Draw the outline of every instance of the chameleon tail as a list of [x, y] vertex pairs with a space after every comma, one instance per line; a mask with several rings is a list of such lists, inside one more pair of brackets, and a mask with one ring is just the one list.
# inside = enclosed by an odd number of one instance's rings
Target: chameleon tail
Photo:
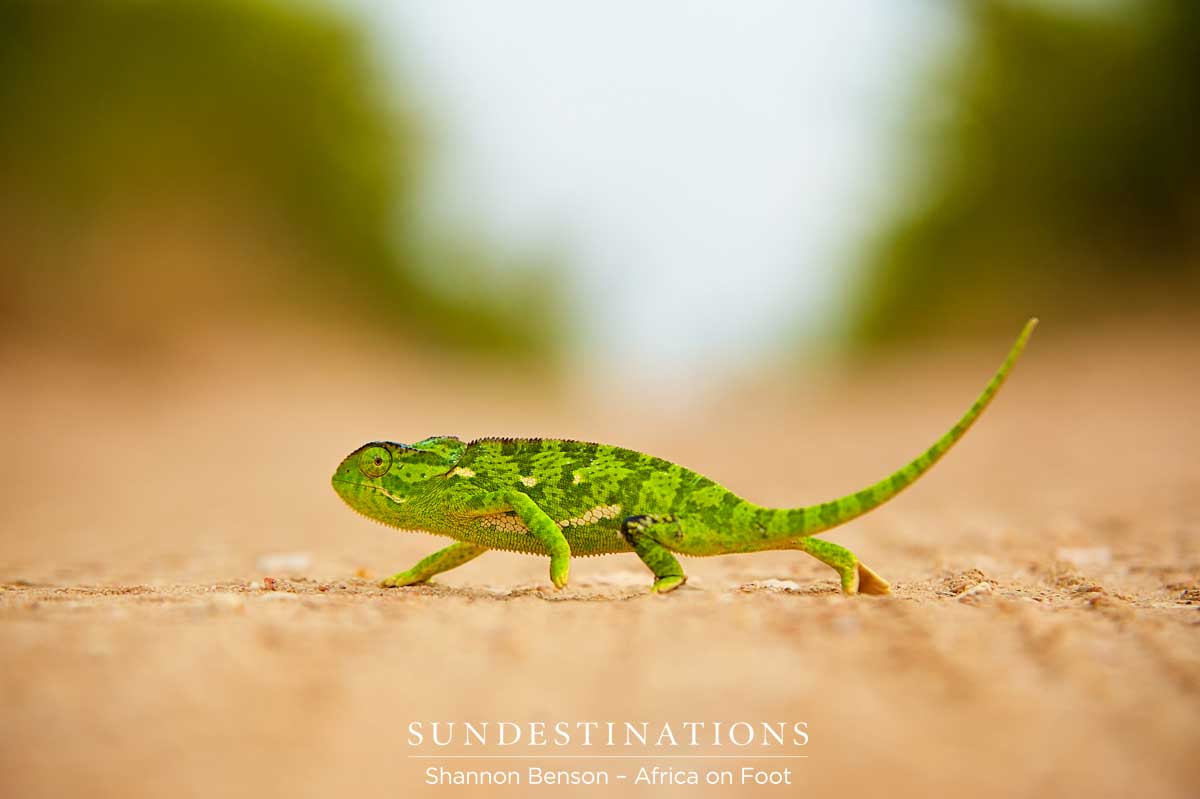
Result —
[[776, 515], [769, 523], [771, 528], [795, 531], [798, 535], [810, 536], [845, 523], [888, 501], [914, 482], [927, 471], [961, 438], [984, 411], [1008, 376], [1023, 350], [1037, 323], [1035, 318], [1029, 320], [1002, 364], [974, 403], [953, 428], [917, 458], [883, 480], [861, 491], [823, 504], [790, 510], [772, 511]]

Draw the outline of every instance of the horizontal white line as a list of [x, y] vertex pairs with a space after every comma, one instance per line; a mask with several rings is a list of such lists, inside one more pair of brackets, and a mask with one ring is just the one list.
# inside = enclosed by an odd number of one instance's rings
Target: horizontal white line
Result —
[[661, 759], [737, 759], [741, 760], [750, 759], [808, 759], [808, 755], [648, 755], [586, 755], [548, 754], [546, 755], [408, 755], [408, 759], [438, 759], [442, 760], [457, 759], [500, 759], [504, 760], [527, 759], [644, 759], [648, 760]]

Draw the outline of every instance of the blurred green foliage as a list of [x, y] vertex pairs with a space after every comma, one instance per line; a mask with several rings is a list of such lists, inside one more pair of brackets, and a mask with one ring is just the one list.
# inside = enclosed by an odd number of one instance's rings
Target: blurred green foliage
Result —
[[1096, 3], [1032, 2], [1028, 0], [983, 0], [958, 5], [964, 29], [962, 44], [929, 82], [913, 116], [921, 117], [901, 209], [872, 243], [849, 321], [853, 342], [868, 347], [938, 333], [1010, 330], [1029, 314], [1080, 321], [1134, 307], [1151, 308], [1187, 297], [1195, 308], [1200, 258], [1200, 3], [1184, 0]]
[[[0, 0], [0, 231], [10, 242], [0, 257], [0, 330], [52, 318], [58, 326], [84, 305], [106, 304], [108, 311], [85, 317], [98, 336], [116, 318], [137, 320], [131, 335], [155, 338], [162, 320], [185, 311], [192, 319], [218, 318], [223, 304], [244, 300], [317, 317], [339, 303], [397, 333], [467, 348], [545, 354], [557, 339], [558, 320], [528, 313], [527, 288], [490, 284], [484, 246], [458, 234], [428, 230], [420, 209], [428, 142], [400, 90], [384, 81], [361, 32], [344, 14], [311, 3], [282, 0], [90, 0], [83, 2]], [[290, 250], [267, 253], [248, 245], [232, 266], [220, 257], [162, 257], [164, 229], [182, 221], [181, 251], [211, 236], [288, 242]], [[121, 250], [100, 257], [78, 242], [99, 239], [121, 219]], [[145, 279], [147, 266], [134, 267], [140, 238], [156, 243], [155, 279]], [[431, 271], [454, 272], [435, 281], [423, 277]], [[429, 242], [458, 241], [451, 252]], [[530, 280], [550, 293], [554, 285]]]

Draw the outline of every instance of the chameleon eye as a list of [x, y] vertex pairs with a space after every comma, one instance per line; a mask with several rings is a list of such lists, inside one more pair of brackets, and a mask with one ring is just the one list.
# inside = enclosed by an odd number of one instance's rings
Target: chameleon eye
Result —
[[358, 464], [361, 472], [368, 478], [376, 478], [385, 474], [389, 471], [392, 461], [391, 453], [386, 449], [378, 446], [370, 446], [361, 453]]

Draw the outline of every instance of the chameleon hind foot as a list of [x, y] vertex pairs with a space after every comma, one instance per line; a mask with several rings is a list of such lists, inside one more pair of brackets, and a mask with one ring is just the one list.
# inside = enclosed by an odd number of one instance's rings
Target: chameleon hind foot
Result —
[[381, 587], [401, 587], [425, 583], [433, 576], [461, 565], [481, 555], [488, 548], [471, 543], [459, 542], [436, 552], [428, 556], [409, 569], [391, 576], [380, 583]]
[[851, 551], [834, 543], [811, 537], [802, 537], [792, 541], [791, 546], [806, 552], [832, 568], [838, 573], [843, 593], [850, 595], [861, 593], [872, 594], [890, 594], [890, 584], [859, 561]]
[[686, 577], [677, 559], [664, 547], [652, 539], [647, 533], [652, 527], [674, 525], [674, 520], [668, 517], [658, 517], [642, 515], [628, 517], [622, 522], [621, 535], [632, 548], [643, 562], [653, 573], [655, 579], [650, 592], [661, 594], [668, 593], [686, 582]]

